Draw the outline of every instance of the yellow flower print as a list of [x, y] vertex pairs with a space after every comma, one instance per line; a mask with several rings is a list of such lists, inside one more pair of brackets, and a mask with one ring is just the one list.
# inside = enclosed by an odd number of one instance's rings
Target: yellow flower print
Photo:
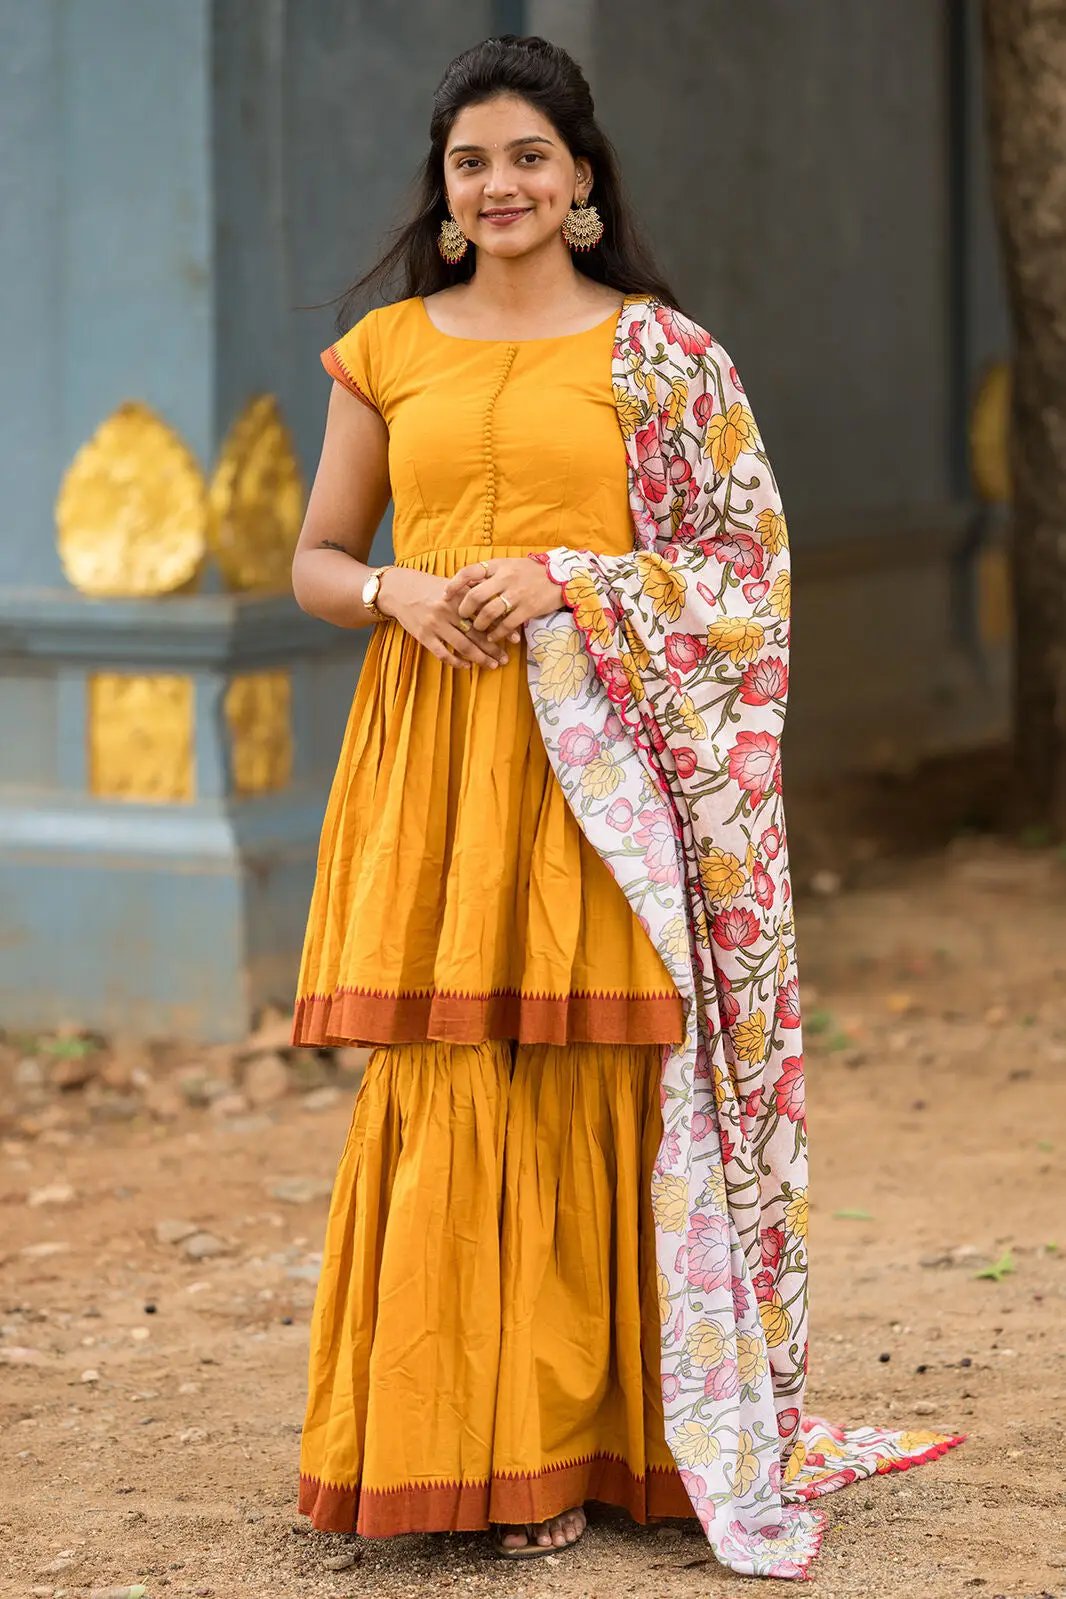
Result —
[[700, 1205], [710, 1205], [717, 1213], [724, 1213], [726, 1206], [726, 1181], [723, 1167], [719, 1164], [708, 1168], [703, 1190], [699, 1200]]
[[778, 554], [781, 550], [789, 547], [786, 519], [780, 512], [768, 507], [761, 511], [756, 521], [756, 530], [764, 547], [772, 555]]
[[634, 700], [639, 703], [645, 698], [645, 688], [633, 655], [628, 651], [622, 651], [619, 657], [620, 663], [626, 675], [630, 690]]
[[763, 627], [758, 621], [742, 618], [725, 618], [712, 624], [708, 630], [707, 641], [710, 648], [727, 655], [738, 665], [746, 664], [758, 654], [763, 646], [765, 636]]
[[687, 584], [684, 576], [662, 557], [652, 552], [637, 553], [636, 563], [641, 579], [643, 595], [650, 601], [655, 615], [676, 623], [682, 613]]
[[758, 1010], [735, 1026], [732, 1033], [734, 1049], [737, 1056], [753, 1065], [762, 1061], [766, 1054], [766, 1019], [763, 1010]]
[[763, 1348], [763, 1340], [753, 1333], [739, 1333], [737, 1339], [737, 1359], [739, 1379], [742, 1384], [755, 1384], [767, 1371], [767, 1363]]
[[787, 944], [783, 936], [779, 942], [778, 974], [779, 979], [783, 979], [788, 969], [789, 963], [789, 952]]
[[540, 667], [539, 691], [550, 703], [559, 704], [574, 697], [580, 692], [589, 668], [588, 658], [585, 653], [581, 636], [576, 630], [543, 628], [534, 633], [532, 652]]
[[733, 1492], [738, 1495], [746, 1493], [758, 1476], [758, 1463], [754, 1452], [752, 1435], [745, 1429], [741, 1429], [738, 1440], [737, 1453], [733, 1473]]
[[611, 753], [603, 753], [586, 764], [582, 770], [581, 779], [581, 791], [587, 798], [602, 799], [615, 791], [622, 780], [622, 769]]
[[629, 618], [625, 618], [622, 625], [623, 634], [636, 667], [640, 671], [647, 671], [651, 664], [651, 656], [643, 640]]
[[779, 574], [773, 584], [768, 597], [768, 603], [775, 614], [782, 619], [786, 619], [790, 616], [791, 602], [791, 592], [790, 573], [786, 571]]
[[701, 882], [709, 898], [717, 905], [727, 906], [743, 889], [747, 876], [737, 856], [720, 848], [714, 848], [699, 860], [699, 871]]
[[696, 1420], [687, 1420], [681, 1424], [671, 1443], [672, 1452], [677, 1463], [685, 1467], [696, 1467], [713, 1463], [720, 1455], [720, 1445], [708, 1426]]
[[671, 1314], [671, 1308], [669, 1294], [669, 1280], [661, 1268], [657, 1268], [658, 1301], [661, 1326], [665, 1326]]
[[628, 439], [632, 437], [643, 419], [643, 410], [638, 400], [625, 388], [615, 384], [614, 389], [614, 404], [623, 438]]
[[732, 1352], [732, 1337], [718, 1323], [701, 1320], [688, 1331], [685, 1341], [686, 1351], [693, 1365], [705, 1371], [718, 1367]]
[[710, 948], [710, 931], [704, 907], [700, 906], [693, 917], [693, 930], [696, 943], [705, 948]]
[[899, 1434], [897, 1446], [903, 1455], [921, 1450], [942, 1441], [942, 1435], [930, 1431], [918, 1430], [905, 1430]]
[[783, 1485], [789, 1485], [799, 1476], [806, 1462], [807, 1450], [801, 1440], [796, 1439], [783, 1469], [782, 1479]]
[[806, 1188], [793, 1190], [792, 1197], [787, 1204], [784, 1212], [786, 1223], [789, 1229], [800, 1238], [806, 1239], [808, 1232], [808, 1197]]
[[566, 597], [578, 626], [592, 637], [599, 648], [604, 649], [609, 647], [613, 634], [612, 622], [605, 612], [595, 588], [587, 574], [579, 572], [567, 580], [565, 588]]
[[662, 407], [662, 413], [668, 430], [673, 431], [678, 427], [683, 419], [688, 396], [688, 388], [684, 380], [676, 377], [671, 383], [670, 393]]
[[688, 1218], [688, 1193], [686, 1180], [679, 1175], [660, 1174], [652, 1177], [651, 1192], [653, 1213], [657, 1224], [667, 1233], [684, 1233]]
[[775, 1348], [786, 1341], [791, 1333], [791, 1322], [787, 1311], [779, 1295], [775, 1293], [770, 1301], [763, 1300], [759, 1304], [759, 1312], [763, 1327], [767, 1345]]
[[728, 473], [742, 453], [755, 449], [758, 444], [758, 433], [751, 410], [735, 401], [724, 415], [717, 411], [708, 421], [704, 445], [704, 454], [710, 457], [715, 468], [720, 473]]
[[669, 921], [662, 930], [663, 947], [667, 953], [672, 955], [679, 961], [683, 960], [688, 956], [689, 948], [689, 942], [687, 925], [684, 916], [676, 916]]
[[754, 844], [749, 841], [745, 857], [745, 872], [750, 875], [753, 867], [758, 857], [758, 853]]
[[700, 740], [706, 737], [707, 730], [705, 721], [696, 709], [692, 695], [684, 694], [678, 704], [679, 715], [688, 733], [696, 740]]

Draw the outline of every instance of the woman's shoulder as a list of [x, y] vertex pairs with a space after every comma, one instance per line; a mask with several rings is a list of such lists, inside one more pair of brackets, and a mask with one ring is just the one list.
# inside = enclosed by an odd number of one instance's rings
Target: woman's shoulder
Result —
[[680, 347], [686, 355], [701, 355], [718, 342], [707, 329], [687, 313], [652, 296], [636, 295], [627, 298], [625, 306], [631, 313], [631, 328], [644, 331], [645, 338]]
[[379, 340], [402, 328], [417, 325], [421, 310], [421, 297], [413, 296], [369, 309], [342, 334], [338, 342], [358, 337]]

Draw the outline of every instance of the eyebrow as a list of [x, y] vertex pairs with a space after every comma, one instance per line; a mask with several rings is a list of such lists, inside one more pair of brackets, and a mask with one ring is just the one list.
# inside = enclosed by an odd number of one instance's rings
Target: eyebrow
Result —
[[[529, 135], [511, 140], [505, 145], [505, 149], [509, 150], [524, 144], [537, 143], [552, 145], [554, 141], [545, 136]], [[449, 156], [456, 153], [479, 152], [485, 147], [469, 144], [471, 145], [454, 145], [447, 152]]]

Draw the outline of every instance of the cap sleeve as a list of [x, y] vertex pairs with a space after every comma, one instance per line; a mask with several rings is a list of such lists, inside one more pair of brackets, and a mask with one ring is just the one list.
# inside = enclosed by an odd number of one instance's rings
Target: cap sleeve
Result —
[[380, 412], [377, 396], [377, 378], [376, 341], [374, 323], [375, 311], [370, 311], [338, 340], [321, 352], [320, 358], [325, 369], [333, 378], [364, 403]]

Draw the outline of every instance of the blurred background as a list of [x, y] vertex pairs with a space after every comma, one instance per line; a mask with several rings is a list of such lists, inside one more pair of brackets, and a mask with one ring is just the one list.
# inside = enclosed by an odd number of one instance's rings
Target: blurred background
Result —
[[[1001, 740], [1006, 729], [1007, 570], [995, 502], [1004, 498], [1006, 310], [989, 195], [978, 7], [916, 0], [824, 0], [658, 7], [590, 0], [390, 0], [181, 0], [0, 0], [5, 408], [0, 447], [8, 510], [0, 560], [0, 883], [6, 924], [0, 1014], [9, 1027], [71, 1023], [216, 1040], [242, 1036], [262, 1004], [290, 996], [323, 804], [364, 641], [301, 616], [288, 594], [288, 560], [321, 436], [328, 386], [317, 352], [336, 335], [328, 302], [374, 260], [424, 150], [430, 93], [450, 56], [492, 31], [541, 32], [582, 62], [650, 237], [686, 308], [726, 345], [740, 365], [782, 483], [796, 550], [796, 658], [788, 758], [793, 781], [857, 770], [906, 770], [917, 758]], [[983, 385], [978, 434], [984, 473], [975, 478], [970, 435]]]

